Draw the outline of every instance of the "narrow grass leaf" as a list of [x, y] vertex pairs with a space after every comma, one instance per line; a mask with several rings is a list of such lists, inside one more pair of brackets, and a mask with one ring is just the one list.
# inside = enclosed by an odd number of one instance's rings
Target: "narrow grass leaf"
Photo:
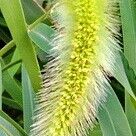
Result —
[[116, 129], [115, 131], [114, 125], [109, 113], [104, 106], [103, 109], [100, 109], [99, 118], [99, 122], [101, 126], [102, 131], [104, 136], [109, 136], [110, 133], [110, 136], [117, 136]]
[[[136, 96], [136, 76], [133, 69], [130, 67], [127, 59], [126, 60], [124, 56], [123, 58], [122, 58], [125, 70], [128, 80], [133, 91]], [[127, 86], [124, 86], [126, 90], [129, 89], [125, 87]], [[128, 92], [128, 91], [127, 90], [127, 92]]]
[[128, 76], [129, 76], [126, 71], [126, 68], [129, 66], [125, 66], [127, 65], [123, 63], [125, 62], [123, 62], [125, 59], [123, 55], [124, 54], [119, 54], [116, 63], [115, 61], [116, 70], [114, 72], [114, 76], [122, 85], [132, 97], [136, 100], [136, 98], [135, 94], [136, 94], [135, 90], [133, 90], [130, 84]]
[[3, 97], [2, 96], [2, 101], [4, 105], [8, 105], [10, 107], [14, 109], [21, 110], [22, 112], [22, 107], [18, 104], [19, 103], [14, 100], [9, 98]]
[[7, 25], [5, 21], [1, 16], [0, 19], [0, 25], [6, 27], [7, 27]]
[[136, 72], [136, 54], [135, 56], [136, 52], [136, 5], [135, 0], [121, 0], [120, 5], [121, 16], [122, 24], [123, 38], [124, 46], [125, 56], [128, 60], [131, 68], [134, 68], [135, 74]]
[[24, 66], [22, 64], [22, 79], [23, 95], [23, 107], [24, 123], [24, 128], [28, 134], [30, 131], [30, 127], [32, 124], [32, 120], [34, 108], [34, 102], [33, 104], [34, 98], [34, 92], [32, 87], [31, 84], [28, 74]]
[[3, 90], [2, 89], [2, 71], [1, 60], [0, 62], [0, 111], [2, 108], [2, 94]]
[[45, 24], [41, 23], [38, 24], [38, 25], [33, 28], [33, 29], [28, 32], [29, 36], [34, 43], [41, 49], [45, 52], [48, 52], [51, 48], [51, 46], [49, 45], [53, 36], [54, 34], [55, 36], [55, 30], [49, 26]]
[[[131, 74], [129, 71], [128, 75], [133, 75], [131, 76], [135, 77], [136, 71], [136, 5], [135, 0], [121, 0], [120, 5], [121, 17], [122, 23], [123, 39], [124, 45], [124, 49], [125, 57], [126, 57], [131, 68], [133, 69], [134, 73], [131, 72]], [[135, 131], [136, 125], [136, 100], [135, 100], [128, 94], [128, 90], [126, 88], [125, 97], [125, 107], [126, 115], [130, 124], [131, 129], [134, 136], [136, 135], [136, 129]], [[133, 90], [135, 90], [136, 86], [136, 80], [131, 80], [135, 78], [130, 78], [130, 82]]]
[[0, 29], [0, 39], [1, 39], [6, 43], [7, 43], [11, 40], [5, 31], [1, 28]]
[[[2, 111], [0, 109], [0, 121], [1, 129], [3, 127], [8, 130], [12, 130], [14, 132], [10, 134], [13, 134], [11, 135], [7, 135], [10, 136], [28, 136], [21, 126], [20, 126], [6, 114]], [[0, 136], [2, 136], [1, 134]]]
[[11, 41], [4, 46], [0, 51], [0, 57], [4, 56], [4, 54], [5, 54], [11, 49], [15, 46], [15, 45], [13, 40]]
[[98, 117], [102, 131], [104, 136], [132, 136], [132, 133], [127, 119], [125, 114], [119, 101], [116, 95], [110, 85], [108, 87], [107, 85], [107, 90], [109, 93], [107, 97], [107, 102], [103, 104], [103, 108], [100, 108], [99, 111]]
[[24, 9], [24, 13], [26, 20], [27, 23], [30, 24], [32, 23], [37, 19], [44, 14], [44, 11], [33, 1], [35, 0], [21, 0], [23, 9]]
[[102, 136], [102, 132], [100, 126], [100, 124], [96, 124], [96, 127], [95, 125], [92, 131], [91, 129], [88, 135], [89, 136]]
[[125, 107], [126, 115], [129, 121], [132, 131], [133, 135], [135, 136], [136, 134], [136, 101], [134, 101], [132, 97], [126, 92], [125, 97], [125, 102], [126, 100], [125, 105]]
[[[125, 96], [125, 108], [126, 114], [130, 124], [133, 134], [134, 135], [136, 135], [136, 128], [135, 130], [136, 126], [136, 100], [134, 99], [133, 98], [133, 97], [129, 95], [127, 90], [126, 89]], [[133, 69], [129, 67], [131, 66], [128, 65], [128, 61], [124, 59], [123, 63], [124, 61], [124, 64], [126, 73], [130, 84], [132, 89], [136, 96], [136, 77]]]
[[[21, 64], [17, 64], [15, 65], [9, 69], [8, 70], [8, 71], [12, 78], [16, 73], [19, 68], [20, 68]], [[20, 59], [20, 55], [18, 49], [16, 49], [13, 55], [10, 63], [15, 62], [15, 61]]]
[[6, 120], [0, 116], [0, 136], [21, 136], [20, 132], [11, 124]]
[[[27, 25], [25, 21], [24, 14], [22, 8], [21, 1], [19, 0], [0, 0], [0, 7], [3, 15], [6, 21], [9, 28], [14, 41], [17, 47], [20, 54], [20, 56], [28, 72], [33, 86], [35, 91], [38, 91], [40, 87], [41, 79], [40, 74], [40, 70], [36, 56], [36, 53], [32, 43], [28, 36], [27, 31]], [[12, 6], [9, 6], [9, 2], [11, 4]]]
[[[2, 73], [3, 87], [11, 96], [14, 100], [18, 102], [18, 103], [22, 108], [23, 103], [22, 105], [22, 92], [21, 88], [17, 83], [14, 78], [13, 76], [12, 78], [8, 71], [5, 71]], [[2, 61], [4, 60], [1, 60], [2, 66], [3, 68], [5, 66], [4, 62]]]
[[10, 94], [12, 98], [18, 102], [18, 103], [22, 108], [22, 93], [21, 88], [17, 83], [14, 78], [10, 76], [10, 75], [6, 70], [3, 74], [3, 85], [5, 90], [6, 88], [6, 91]]

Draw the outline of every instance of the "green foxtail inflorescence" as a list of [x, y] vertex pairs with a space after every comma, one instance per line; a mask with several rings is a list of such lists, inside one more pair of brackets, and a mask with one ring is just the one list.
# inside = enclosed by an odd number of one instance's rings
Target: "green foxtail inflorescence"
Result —
[[43, 79], [43, 83], [42, 88], [37, 95], [36, 100], [36, 106], [34, 120], [35, 123], [32, 125], [31, 136], [82, 136], [87, 135], [87, 129], [92, 126], [94, 121], [97, 114], [98, 106], [105, 100], [106, 94], [107, 74], [112, 74], [114, 70], [114, 64], [117, 54], [118, 49], [119, 51], [118, 42], [114, 35], [119, 36], [119, 21], [117, 1], [115, 0], [58, 0], [53, 3], [54, 5], [51, 10], [51, 17], [54, 22], [54, 26], [58, 32], [52, 36], [52, 41], [50, 44], [52, 48], [49, 55], [49, 61], [46, 65], [44, 70]]

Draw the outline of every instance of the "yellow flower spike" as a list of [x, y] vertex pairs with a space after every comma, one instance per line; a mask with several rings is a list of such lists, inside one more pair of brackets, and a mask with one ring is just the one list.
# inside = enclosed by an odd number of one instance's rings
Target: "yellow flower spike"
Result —
[[98, 107], [102, 102], [106, 95], [105, 90], [105, 85], [108, 82], [106, 77], [105, 77], [107, 73], [113, 74], [114, 66], [114, 62], [116, 58], [116, 53], [119, 49], [118, 44], [114, 37], [113, 38], [113, 33], [118, 35], [118, 29], [120, 24], [117, 16], [114, 18], [117, 7], [117, 0], [57, 0], [54, 2], [54, 6], [51, 11], [51, 16], [55, 23], [55, 26], [58, 31], [58, 35], [53, 38], [51, 44], [53, 48], [49, 54], [49, 58], [52, 57], [53, 59], [49, 60], [45, 68], [45, 73], [43, 76], [44, 83], [43, 88], [37, 95], [37, 107], [35, 111], [35, 115], [34, 122], [31, 132], [31, 136], [86, 136], [86, 134], [88, 127], [92, 126], [96, 116]]

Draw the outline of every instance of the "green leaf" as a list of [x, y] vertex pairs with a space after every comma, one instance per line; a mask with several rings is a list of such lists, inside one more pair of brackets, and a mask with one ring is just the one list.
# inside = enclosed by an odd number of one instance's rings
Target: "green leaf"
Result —
[[[15, 65], [9, 69], [8, 70], [8, 71], [11, 76], [12, 77], [13, 77], [21, 65], [22, 64], [17, 64]], [[13, 55], [10, 63], [12, 63], [20, 59], [20, 55], [18, 49], [16, 49]]]
[[3, 72], [10, 69], [11, 68], [20, 63], [22, 63], [22, 60], [17, 60], [14, 62], [8, 63], [4, 68], [3, 66], [2, 72]]
[[94, 127], [92, 131], [90, 129], [88, 136], [102, 136], [102, 132], [99, 124], [98, 124], [95, 126]]
[[[125, 107], [126, 115], [130, 124], [133, 134], [134, 136], [136, 133], [136, 128], [135, 130], [136, 126], [136, 105], [135, 107], [136, 103], [136, 100], [135, 100], [129, 95], [127, 91], [125, 93]], [[130, 84], [132, 89], [136, 96], [136, 77], [134, 72], [132, 68], [130, 68], [130, 67], [127, 60], [125, 58], [124, 60], [124, 64], [126, 73]]]
[[[31, 41], [28, 36], [27, 31], [27, 25], [25, 21], [24, 14], [22, 8], [22, 6], [20, 0], [0, 0], [0, 5], [2, 13], [6, 21], [9, 28], [14, 41], [17, 47], [20, 54], [20, 56], [29, 74], [30, 78], [31, 81], [35, 91], [38, 91], [40, 88], [40, 83], [42, 82], [40, 74], [40, 70], [37, 59], [35, 50]], [[9, 6], [9, 2], [11, 4], [12, 6]]]
[[120, 55], [119, 53], [116, 61], [115, 64], [116, 68], [115, 66], [114, 76], [122, 85], [132, 97], [136, 100], [136, 98], [135, 94], [136, 94], [135, 90], [133, 90], [131, 86], [129, 80], [129, 76], [128, 78], [129, 74], [127, 74], [126, 69], [129, 69], [126, 67], [129, 67], [125, 64], [127, 63], [125, 60], [126, 63], [124, 63], [124, 61], [125, 59], [122, 53], [120, 53]]
[[9, 98], [3, 97], [2, 96], [2, 100], [3, 104], [7, 105], [12, 108], [19, 110], [22, 110], [22, 107], [18, 104], [19, 103], [14, 100]]
[[136, 132], [136, 108], [135, 104], [136, 106], [136, 101], [134, 100], [133, 99], [127, 92], [125, 95], [125, 99], [126, 103], [125, 101], [125, 107], [126, 115], [127, 117], [132, 130], [133, 135], [135, 136]]
[[[135, 135], [136, 133], [136, 128], [135, 130], [136, 126], [136, 105], [135, 107], [136, 103], [136, 99], [135, 101], [134, 97], [130, 96], [131, 95], [127, 92], [130, 92], [126, 89], [129, 89], [125, 86], [128, 84], [124, 84], [125, 90], [126, 88], [125, 95], [125, 107], [126, 115], [130, 124], [131, 130], [132, 128], [133, 135]], [[135, 74], [133, 70], [129, 65], [127, 59], [126, 61], [125, 57], [122, 57], [123, 62], [126, 74], [131, 87], [135, 95], [136, 95], [136, 78]]]
[[100, 111], [99, 116], [99, 120], [103, 134], [105, 136], [109, 136], [110, 133], [110, 136], [117, 136], [116, 129], [115, 131], [114, 125], [109, 113], [106, 109], [107, 108], [102, 107], [105, 109], [101, 110]]
[[51, 48], [50, 44], [51, 40], [55, 34], [56, 33], [54, 29], [47, 25], [42, 23], [40, 23], [36, 26], [31, 30], [30, 29], [28, 33], [29, 35], [29, 36], [34, 43], [41, 49], [45, 52], [48, 52]]
[[[11, 77], [8, 71], [4, 71], [2, 77], [4, 89], [6, 89], [6, 90], [11, 96], [14, 100], [18, 102], [18, 103], [22, 108], [23, 103], [22, 105], [22, 92], [21, 88], [17, 83], [13, 77]], [[5, 65], [3, 61], [1, 59], [2, 65], [3, 68], [4, 66]]]
[[99, 108], [99, 112], [98, 117], [102, 131], [104, 136], [132, 136], [132, 133], [127, 119], [125, 114], [119, 101], [116, 95], [110, 85], [105, 87], [107, 88], [107, 92], [109, 92], [107, 97], [107, 101], [104, 103], [103, 102], [103, 106]]
[[121, 16], [122, 24], [123, 37], [124, 47], [125, 56], [129, 62], [130, 66], [135, 72], [136, 74], [136, 54], [135, 56], [136, 52], [136, 5], [135, 0], [121, 0], [120, 5]]
[[[13, 135], [7, 135], [10, 136], [28, 136], [24, 130], [13, 120], [6, 114], [2, 111], [0, 109], [0, 124], [1, 126], [0, 126], [2, 129], [2, 126], [7, 130], [12, 130], [9, 132]], [[0, 136], [2, 136], [1, 134]]]
[[44, 0], [35, 0], [37, 4], [38, 3], [41, 7], [43, 3], [43, 1], [46, 1]]
[[2, 89], [2, 71], [1, 60], [0, 62], [0, 111], [2, 108], [2, 94], [3, 90]]
[[44, 14], [44, 11], [32, 0], [21, 0], [23, 9], [24, 9], [25, 19], [26, 17], [26, 22], [29, 24], [33, 23], [34, 21]]
[[3, 74], [3, 85], [6, 90], [11, 96], [14, 100], [16, 100], [21, 107], [22, 107], [22, 94], [20, 86], [19, 86], [13, 77], [12, 78], [6, 70]]
[[24, 122], [24, 128], [28, 134], [30, 131], [30, 127], [32, 124], [32, 120], [34, 108], [34, 92], [32, 87], [31, 84], [28, 74], [24, 66], [22, 64], [22, 79], [23, 95], [23, 106]]
[[6, 34], [4, 30], [0, 28], [0, 39], [1, 39], [6, 43], [7, 43], [11, 40], [7, 34], [7, 32]]
[[[121, 0], [120, 5], [121, 16], [122, 24], [123, 37], [124, 47], [124, 52], [125, 56], [127, 59], [129, 64], [132, 69], [129, 68], [128, 67], [126, 72], [129, 79], [129, 81], [133, 90], [136, 92], [136, 80], [135, 76], [136, 72], [136, 1], [134, 0]], [[125, 107], [126, 115], [130, 124], [131, 129], [134, 136], [136, 135], [136, 105], [136, 100], [135, 100], [128, 94], [128, 90], [126, 88], [125, 97]]]
[[5, 21], [1, 16], [0, 19], [0, 25], [6, 27], [7, 27], [7, 25]]
[[[124, 58], [126, 57], [122, 57], [123, 62], [125, 70], [126, 75], [128, 79], [130, 85], [135, 95], [136, 95], [136, 76], [133, 69], [129, 66], [128, 61]], [[126, 90], [129, 88], [126, 88], [125, 84], [124, 86]]]
[[21, 136], [21, 135], [17, 129], [11, 124], [3, 118], [0, 116], [0, 135], [3, 136]]
[[0, 57], [1, 57], [5, 54], [11, 49], [15, 46], [13, 39], [12, 41], [11, 41], [4, 46], [0, 51]]

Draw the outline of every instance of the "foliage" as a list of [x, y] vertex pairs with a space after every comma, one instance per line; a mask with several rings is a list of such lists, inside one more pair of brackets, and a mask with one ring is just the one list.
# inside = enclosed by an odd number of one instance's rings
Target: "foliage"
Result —
[[[49, 4], [48, 4], [43, 0], [9, 0], [0, 0], [0, 7], [1, 11], [0, 16], [0, 135], [3, 136], [8, 135], [21, 136], [25, 136], [29, 135], [30, 129], [32, 122], [32, 118], [35, 105], [33, 101], [36, 93], [40, 88], [41, 83], [42, 79], [41, 78], [40, 71], [47, 62], [47, 54], [51, 48], [49, 44], [51, 36], [55, 31], [52, 27], [52, 21], [47, 11], [51, 5], [51, 0], [48, 0]], [[119, 54], [115, 64], [116, 68], [114, 75], [115, 78], [109, 77], [111, 81], [107, 87], [107, 99], [103, 106], [100, 106], [96, 126], [94, 129], [90, 128], [89, 131], [88, 136], [135, 136], [136, 134], [136, 78], [135, 74], [136, 70], [136, 27], [136, 10], [135, 0], [119, 0], [120, 13], [122, 26], [121, 29], [122, 37], [119, 37], [119, 40], [124, 44], [121, 44], [122, 48], [122, 53]], [[43, 5], [45, 9], [42, 8]]]

